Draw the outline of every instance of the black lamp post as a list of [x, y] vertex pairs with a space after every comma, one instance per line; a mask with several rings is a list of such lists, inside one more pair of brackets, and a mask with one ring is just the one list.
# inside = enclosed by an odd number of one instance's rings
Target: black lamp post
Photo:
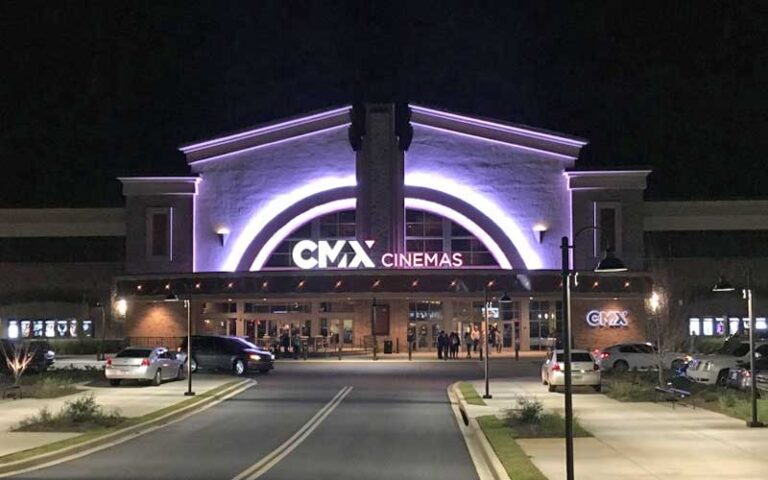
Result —
[[[746, 279], [746, 288], [742, 289], [742, 296], [747, 302], [749, 325], [750, 371], [751, 415], [751, 419], [747, 421], [747, 426], [752, 428], [765, 426], [758, 420], [757, 405], [757, 393], [755, 373], [755, 362], [756, 358], [755, 345], [755, 319], [753, 313], [753, 306], [751, 282], [751, 268], [747, 266], [741, 266], [744, 272]], [[736, 288], [728, 282], [722, 275], [712, 289], [713, 292], [733, 292]]]
[[[561, 240], [561, 276], [563, 287], [563, 302], [564, 312], [563, 327], [564, 371], [565, 389], [564, 393], [565, 401], [565, 429], [566, 451], [566, 480], [574, 480], [573, 423], [572, 389], [571, 352], [570, 314], [570, 281], [572, 272], [570, 268], [570, 250], [575, 247], [570, 244], [567, 236], [563, 236]], [[625, 265], [608, 250], [605, 256], [594, 269], [594, 273], [607, 273], [622, 272], [627, 270]], [[600, 227], [592, 226], [586, 226], [577, 231], [573, 236], [574, 242], [578, 235], [588, 230], [596, 230]]]
[[[184, 305], [187, 315], [187, 341], [186, 364], [186, 372], [188, 383], [188, 388], [184, 395], [187, 396], [194, 396], [195, 392], [192, 389], [192, 368], [191, 370], [192, 352], [191, 325], [191, 294], [189, 294], [187, 298], [183, 299]], [[165, 299], [166, 302], [177, 302], [180, 300], [178, 296], [172, 293], [167, 295]]]

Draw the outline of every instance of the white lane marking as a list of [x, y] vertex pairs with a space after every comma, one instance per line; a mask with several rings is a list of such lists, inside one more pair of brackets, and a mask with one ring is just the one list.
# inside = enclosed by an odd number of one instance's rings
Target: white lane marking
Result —
[[237, 475], [233, 480], [253, 480], [258, 478], [272, 468], [302, 443], [323, 421], [344, 399], [351, 391], [353, 387], [347, 386], [339, 391], [335, 396], [292, 436], [258, 462]]
[[[94, 442], [100, 440], [108, 440], [111, 436], [125, 435], [114, 440], [107, 442], [67, 456], [58, 458], [47, 462], [26, 467], [17, 470], [0, 473], [0, 479], [51, 467], [62, 463], [69, 462], [106, 449], [110, 448], [141, 436], [182, 421], [190, 417], [215, 406], [239, 394], [258, 383], [254, 380], [250, 379], [243, 383], [224, 390], [215, 395], [225, 394], [218, 399], [210, 402], [198, 408], [193, 405], [186, 408], [190, 409], [188, 413], [183, 413], [178, 417], [163, 423], [162, 419], [179, 413], [174, 411], [157, 418], [143, 422], [147, 423], [162, 422], [144, 430], [140, 429], [143, 423], [129, 428], [140, 428], [138, 430], [126, 433], [121, 430], [103, 437], [96, 438]], [[89, 444], [85, 442], [68, 448], [73, 448]], [[18, 463], [22, 463], [28, 460], [22, 460]]]

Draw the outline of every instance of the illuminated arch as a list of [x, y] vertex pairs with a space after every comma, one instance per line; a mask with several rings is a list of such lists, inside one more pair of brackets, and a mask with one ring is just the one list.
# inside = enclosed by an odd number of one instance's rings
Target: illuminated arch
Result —
[[[461, 198], [431, 188], [408, 186], [405, 190], [405, 207], [426, 211], [450, 219], [470, 232], [484, 244], [502, 269], [523, 268], [530, 268], [531, 263], [538, 261], [538, 256], [532, 259], [523, 257], [506, 232], [490, 217], [474, 205]], [[354, 187], [343, 187], [325, 191], [308, 196], [294, 203], [275, 216], [260, 229], [243, 251], [243, 255], [236, 264], [236, 271], [257, 271], [262, 269], [278, 245], [294, 231], [304, 224], [318, 217], [338, 211], [354, 209], [356, 205]]]

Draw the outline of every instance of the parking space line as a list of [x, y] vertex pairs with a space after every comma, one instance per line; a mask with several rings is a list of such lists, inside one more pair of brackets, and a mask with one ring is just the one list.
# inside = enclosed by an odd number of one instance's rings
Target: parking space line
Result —
[[233, 480], [253, 480], [261, 476], [272, 468], [302, 443], [344, 399], [351, 391], [353, 387], [347, 386], [342, 389], [322, 408], [306, 423], [288, 439], [258, 462], [249, 467], [233, 478]]

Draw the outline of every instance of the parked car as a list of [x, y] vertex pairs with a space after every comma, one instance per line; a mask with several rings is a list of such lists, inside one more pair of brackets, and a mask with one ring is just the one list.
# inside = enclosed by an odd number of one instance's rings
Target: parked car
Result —
[[[740, 390], [749, 390], [751, 387], [751, 376], [749, 358], [748, 356], [745, 364], [730, 368], [728, 374], [726, 382], [726, 386]], [[768, 357], [762, 356], [756, 348], [756, 356], [755, 365], [756, 375], [759, 379], [761, 374], [765, 376], [768, 375]]]
[[167, 380], [177, 380], [182, 378], [184, 374], [184, 362], [177, 357], [176, 353], [163, 347], [150, 348], [140, 347], [127, 347], [118, 353], [115, 357], [107, 359], [105, 366], [105, 375], [112, 386], [118, 386], [122, 380], [130, 380], [149, 381], [156, 386]]
[[[649, 343], [624, 343], [611, 346], [604, 349], [598, 354], [598, 358], [601, 370], [613, 370], [620, 371], [657, 369], [657, 348], [653, 345]], [[686, 362], [687, 354], [676, 352], [664, 352], [662, 355], [662, 361], [664, 368], [676, 370], [682, 367]]]
[[32, 353], [32, 359], [25, 372], [35, 373], [44, 372], [55, 363], [55, 354], [50, 345], [46, 340], [23, 340], [1, 339], [2, 343], [2, 350], [0, 350], [0, 371], [8, 374], [9, 370], [5, 357], [3, 357], [2, 352], [9, 356], [14, 357], [18, 345], [26, 344], [26, 351]]
[[[728, 379], [729, 369], [733, 367], [748, 365], [750, 351], [749, 342], [742, 341], [737, 343], [729, 345], [720, 352], [715, 354], [696, 356], [690, 361], [686, 371], [686, 376], [695, 382], [707, 384], [714, 384], [726, 387]], [[768, 355], [768, 343], [764, 342], [756, 343], [756, 352], [763, 356]]]
[[[240, 337], [234, 336], [192, 336], [192, 355], [190, 367], [193, 372], [202, 369], [209, 369], [230, 371], [237, 375], [242, 375], [249, 371], [258, 371], [262, 373], [267, 373], [274, 368], [274, 358], [273, 354]], [[185, 337], [179, 349], [179, 354], [182, 359], [186, 358], [187, 341]]]
[[768, 369], [760, 371], [759, 369], [756, 373], [756, 385], [758, 390], [768, 395]]
[[[584, 350], [571, 350], [571, 369], [572, 385], [577, 386], [592, 386], [596, 392], [601, 392], [601, 374], [599, 364], [591, 352]], [[557, 386], [563, 386], [565, 383], [564, 368], [564, 350], [553, 350], [548, 353], [547, 358], [541, 369], [541, 377], [543, 385], [548, 385], [550, 392], [554, 392]]]

